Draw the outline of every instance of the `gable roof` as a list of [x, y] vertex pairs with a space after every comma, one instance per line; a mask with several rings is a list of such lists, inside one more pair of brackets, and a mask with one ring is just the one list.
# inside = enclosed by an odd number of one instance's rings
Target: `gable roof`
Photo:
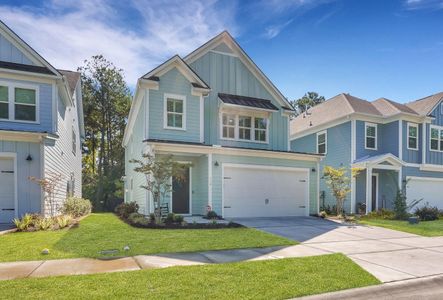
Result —
[[209, 85], [202, 79], [199, 76], [179, 55], [176, 55], [171, 58], [165, 62], [144, 75], [140, 78], [147, 80], [155, 81], [159, 81], [160, 79], [159, 77], [168, 71], [175, 67], [190, 81], [193, 87], [205, 89], [210, 89]]
[[67, 83], [71, 96], [74, 94], [75, 90], [77, 85], [80, 80], [81, 74], [78, 72], [66, 70], [62, 70], [61, 69], [57, 70], [66, 78]]
[[[30, 60], [34, 62], [37, 66], [45, 68], [49, 73], [51, 75], [61, 76], [60, 72], [55, 68], [39, 54], [3, 22], [0, 19], [0, 30], [6, 34], [5, 36], [8, 40], [13, 41], [14, 45], [21, 51], [25, 53], [29, 56]], [[22, 71], [27, 71], [26, 69]]]
[[443, 99], [443, 92], [438, 93], [415, 101], [407, 103], [406, 106], [412, 109], [421, 115], [426, 115], [426, 116], [430, 115], [439, 102]]
[[296, 118], [291, 121], [290, 128], [291, 134], [296, 134], [304, 131], [312, 127], [316, 127], [347, 116], [353, 113], [372, 114], [379, 116], [382, 114], [368, 101], [355, 97], [348, 94], [342, 93], [318, 105], [311, 108], [305, 113], [296, 117]]
[[371, 102], [353, 96], [349, 94], [340, 94], [318, 105], [311, 108], [305, 113], [296, 117], [291, 121], [290, 132], [291, 136], [298, 135], [309, 129], [318, 127], [343, 118], [355, 113], [374, 117], [382, 118], [394, 117], [399, 115], [408, 116], [416, 120], [421, 122], [422, 118], [429, 116], [435, 107], [443, 98], [443, 92], [406, 104], [395, 102], [386, 98], [380, 98]]
[[420, 115], [412, 109], [405, 105], [400, 103], [395, 102], [391, 100], [384, 98], [380, 98], [372, 102], [372, 105], [384, 116], [390, 116], [395, 115], [401, 113], [413, 114], [414, 115]]
[[272, 96], [284, 107], [292, 107], [286, 98], [263, 72], [248, 55], [231, 35], [225, 30], [186, 56], [185, 55], [184, 59], [188, 64], [192, 63], [212, 49], [217, 48], [220, 44], [225, 43], [229, 48], [240, 60], [256, 77], [259, 81]]

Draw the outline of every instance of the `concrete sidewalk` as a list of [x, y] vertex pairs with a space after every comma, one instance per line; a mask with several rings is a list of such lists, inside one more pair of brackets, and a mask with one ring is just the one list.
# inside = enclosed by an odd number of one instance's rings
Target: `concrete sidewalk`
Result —
[[37, 261], [24, 261], [0, 263], [0, 280], [8, 280], [24, 278], [44, 277], [66, 275], [73, 275], [130, 271], [145, 269], [163, 268], [175, 266], [182, 266], [223, 263], [243, 261], [310, 256], [328, 254], [327, 252], [320, 250], [306, 248], [302, 245], [285, 247], [281, 246], [277, 247], [225, 250], [187, 253], [178, 253], [151, 255], [142, 255], [136, 256], [102, 260], [103, 259], [80, 258]]
[[298, 298], [296, 299], [311, 300], [345, 300], [349, 299], [370, 300], [389, 300], [393, 299], [400, 300], [417, 300], [421, 299], [434, 300], [438, 300], [443, 299], [443, 275], [423, 278], [406, 280], [368, 287], [352, 289], [330, 293]]

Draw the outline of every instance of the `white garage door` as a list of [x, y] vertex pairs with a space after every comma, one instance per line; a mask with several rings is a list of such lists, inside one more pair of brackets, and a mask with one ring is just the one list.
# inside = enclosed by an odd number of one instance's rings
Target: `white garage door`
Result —
[[14, 166], [13, 159], [7, 158], [0, 158], [0, 223], [10, 223], [14, 217], [15, 213], [14, 195], [15, 191], [15, 187], [14, 183], [15, 179], [14, 174]]
[[417, 199], [423, 199], [418, 206], [420, 206], [428, 202], [430, 206], [435, 206], [439, 208], [439, 209], [443, 209], [443, 179], [423, 178], [410, 178], [407, 184], [407, 188], [406, 195], [409, 202]]
[[308, 205], [308, 186], [309, 188], [308, 172], [304, 170], [298, 170], [291, 168], [250, 167], [246, 166], [237, 165], [235, 166], [224, 166], [223, 201], [224, 217], [265, 217], [288, 216], [305, 216], [309, 214]]

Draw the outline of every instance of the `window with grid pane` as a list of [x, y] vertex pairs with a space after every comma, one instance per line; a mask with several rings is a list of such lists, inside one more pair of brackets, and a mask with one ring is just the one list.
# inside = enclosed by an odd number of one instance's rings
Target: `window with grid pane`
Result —
[[167, 127], [176, 128], [184, 128], [183, 120], [184, 110], [183, 100], [170, 98], [167, 98]]
[[255, 127], [254, 133], [254, 137], [255, 141], [267, 142], [266, 141], [267, 139], [266, 135], [267, 129], [267, 119], [265, 118], [255, 117], [254, 120], [254, 129]]
[[16, 87], [15, 90], [15, 97], [14, 102], [15, 108], [15, 120], [26, 121], [36, 121], [36, 91], [33, 89], [20, 88]]
[[6, 86], [0, 86], [0, 119], [9, 119], [9, 100], [8, 87]]
[[418, 125], [416, 124], [408, 124], [408, 149], [417, 150], [418, 150]]
[[223, 126], [222, 130], [222, 134], [223, 138], [227, 138], [234, 139], [235, 137], [235, 126], [236, 124], [235, 119], [236, 119], [235, 115], [225, 114], [223, 114], [222, 117], [222, 126]]
[[246, 140], [251, 140], [251, 134], [252, 118], [247, 116], [239, 116], [239, 139]]
[[431, 135], [430, 140], [431, 138], [430, 145], [431, 150], [435, 150], [438, 151], [439, 149], [439, 130], [435, 128], [431, 128]]
[[365, 147], [368, 149], [376, 149], [377, 147], [377, 140], [376, 136], [377, 132], [377, 126], [372, 124], [366, 124], [366, 136]]
[[317, 134], [317, 153], [321, 154], [325, 154], [326, 152], [327, 147], [326, 142], [327, 144], [326, 137], [326, 132], [322, 132]]

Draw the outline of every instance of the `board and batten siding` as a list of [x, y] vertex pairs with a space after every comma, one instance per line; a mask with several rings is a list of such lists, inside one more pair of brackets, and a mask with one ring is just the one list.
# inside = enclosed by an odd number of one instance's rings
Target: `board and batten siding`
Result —
[[3, 61], [14, 63], [30, 65], [34, 65], [34, 63], [24, 54], [14, 45], [2, 34], [0, 34], [0, 60]]
[[[431, 125], [427, 124], [426, 137], [426, 163], [428, 164], [443, 165], [443, 152], [433, 151], [430, 150], [430, 129]], [[442, 102], [440, 102], [432, 112], [431, 115], [435, 117], [431, 122], [432, 125], [439, 126], [443, 126], [443, 114], [442, 114], [440, 106]]]
[[[38, 87], [39, 109], [38, 113], [39, 115], [39, 123], [29, 123], [17, 121], [4, 121], [0, 120], [0, 129], [4, 130], [27, 131], [42, 132], [46, 132], [53, 133], [52, 115], [53, 109], [53, 86], [49, 84], [38, 83], [29, 81], [15, 80], [10, 79], [0, 76], [0, 82], [13, 85], [16, 84], [20, 84]], [[10, 101], [14, 101], [14, 99], [10, 99]]]
[[[196, 142], [200, 142], [200, 97], [192, 95], [192, 87], [190, 82], [175, 68], [172, 69], [160, 77], [159, 86], [159, 90], [149, 90], [149, 139], [155, 139], [177, 141]], [[185, 130], [168, 129], [164, 128], [165, 106], [164, 94], [174, 94], [184, 96], [186, 97], [186, 117]]]
[[[67, 197], [67, 187], [68, 183], [71, 179], [71, 174], [74, 175], [75, 182], [74, 187], [74, 196], [78, 197], [82, 197], [82, 155], [78, 111], [76, 106], [66, 106], [63, 100], [59, 96], [57, 104], [57, 132], [58, 138], [54, 139], [50, 138], [46, 138], [44, 144], [44, 170], [46, 178], [52, 174], [62, 174], [62, 179], [57, 188], [56, 199], [56, 208], [60, 208]], [[74, 155], [72, 140], [72, 132], [74, 128], [76, 136], [76, 149]], [[47, 215], [50, 211], [49, 203], [45, 203], [45, 212]], [[80, 92], [78, 90], [77, 96]]]
[[[252, 97], [261, 98], [270, 100], [277, 108], [282, 106], [270, 94], [254, 75], [246, 67], [238, 57], [214, 52], [208, 52], [189, 66], [211, 87], [211, 91], [208, 97], [205, 98], [205, 127], [205, 144], [217, 144], [225, 146], [233, 146], [273, 150], [287, 150], [288, 145], [287, 126], [288, 121], [286, 116], [282, 116], [280, 111], [272, 112], [270, 117], [269, 144], [237, 141], [231, 141], [220, 139], [220, 120], [219, 115], [220, 103], [218, 97], [218, 93], [224, 93]], [[217, 49], [226, 53], [226, 46], [220, 45]]]
[[[0, 140], [0, 157], [2, 152], [16, 153], [17, 165], [17, 181], [18, 189], [17, 187], [18, 196], [17, 194], [18, 204], [18, 216], [20, 217], [26, 213], [39, 213], [41, 210], [41, 206], [42, 194], [39, 186], [29, 180], [29, 176], [40, 178], [41, 176], [41, 143], [9, 141]], [[27, 160], [28, 155], [31, 155], [32, 161]]]
[[[327, 153], [320, 163], [320, 193], [324, 195], [324, 204], [325, 206], [329, 205], [331, 207], [337, 203], [326, 183], [325, 179], [322, 178], [325, 166], [331, 166], [335, 168], [345, 167], [350, 170], [351, 160], [351, 122], [349, 121], [327, 129]], [[291, 141], [291, 150], [302, 152], [317, 153], [317, 133], [311, 134]], [[344, 204], [345, 211], [349, 212], [351, 208], [351, 197], [349, 193]], [[320, 197], [320, 205], [323, 205], [323, 199]]]
[[212, 195], [213, 207], [212, 207], [215, 212], [220, 215], [222, 214], [222, 203], [223, 177], [222, 172], [223, 168], [223, 164], [227, 163], [238, 164], [243, 164], [263, 166], [284, 167], [304, 168], [309, 170], [309, 214], [317, 214], [318, 210], [317, 203], [318, 203], [317, 176], [317, 171], [312, 173], [312, 168], [317, 168], [317, 162], [282, 159], [259, 157], [248, 157], [242, 156], [220, 155], [218, 154], [213, 156], [213, 160], [218, 162], [220, 166], [213, 166], [212, 170], [213, 174]]
[[408, 149], [408, 123], [410, 122], [405, 121], [401, 121], [402, 123], [402, 127], [403, 155], [402, 160], [408, 163], [421, 163], [422, 161], [422, 136], [423, 132], [422, 128], [423, 128], [422, 124], [410, 123], [414, 124], [418, 125], [418, 138], [417, 142], [418, 146], [418, 150], [416, 150]]

